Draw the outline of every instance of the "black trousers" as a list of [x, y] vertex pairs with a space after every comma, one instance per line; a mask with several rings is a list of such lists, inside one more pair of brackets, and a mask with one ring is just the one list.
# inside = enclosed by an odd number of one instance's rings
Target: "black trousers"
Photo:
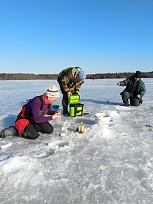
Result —
[[32, 124], [31, 123], [27, 125], [25, 129], [24, 130], [24, 131], [21, 136], [28, 139], [37, 139], [35, 138], [39, 137], [39, 133], [38, 132], [49, 134], [53, 132], [53, 126], [48, 122], [44, 123], [40, 123]]

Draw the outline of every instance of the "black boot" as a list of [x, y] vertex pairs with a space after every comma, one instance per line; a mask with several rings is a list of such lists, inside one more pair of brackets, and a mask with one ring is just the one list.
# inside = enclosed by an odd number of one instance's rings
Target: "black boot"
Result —
[[127, 107], [130, 105], [128, 104], [130, 103], [126, 102], [125, 101], [124, 106], [128, 106]]
[[65, 116], [69, 116], [68, 107], [67, 106], [63, 106], [63, 115]]
[[17, 131], [15, 127], [13, 126], [11, 126], [8, 128], [3, 129], [0, 133], [0, 138], [5, 138], [7, 136], [17, 136]]

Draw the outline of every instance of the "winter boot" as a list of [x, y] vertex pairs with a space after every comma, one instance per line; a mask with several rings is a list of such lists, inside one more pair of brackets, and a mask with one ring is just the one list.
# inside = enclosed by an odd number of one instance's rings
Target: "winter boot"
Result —
[[5, 138], [7, 136], [17, 136], [18, 135], [17, 132], [16, 128], [13, 126], [11, 126], [8, 128], [3, 129], [0, 133], [0, 138]]
[[67, 106], [63, 106], [63, 115], [65, 116], [69, 116], [68, 107]]
[[125, 105], [124, 106], [128, 107], [129, 105], [129, 103], [127, 102], [123, 104]]

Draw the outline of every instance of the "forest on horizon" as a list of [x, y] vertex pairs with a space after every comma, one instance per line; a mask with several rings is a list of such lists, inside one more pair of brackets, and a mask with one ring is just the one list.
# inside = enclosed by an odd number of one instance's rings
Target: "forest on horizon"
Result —
[[[0, 80], [56, 80], [58, 76], [58, 74], [41, 74], [23, 73], [0, 73]], [[86, 80], [87, 79], [110, 79], [121, 78], [125, 78], [129, 77], [133, 74], [135, 73], [131, 72], [117, 72], [115, 73], [103, 73], [91, 74], [87, 74]], [[151, 72], [142, 72], [142, 78], [153, 78], [153, 71]]]

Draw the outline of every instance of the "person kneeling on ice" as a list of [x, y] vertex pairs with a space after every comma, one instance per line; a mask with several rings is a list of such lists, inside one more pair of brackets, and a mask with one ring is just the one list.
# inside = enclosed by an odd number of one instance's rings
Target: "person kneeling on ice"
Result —
[[60, 112], [57, 112], [51, 111], [51, 105], [56, 101], [59, 96], [59, 92], [58, 88], [54, 85], [51, 85], [48, 89], [43, 95], [37, 96], [32, 99], [30, 99], [28, 103], [23, 106], [21, 111], [17, 117], [16, 121], [15, 126], [20, 136], [29, 139], [35, 139], [39, 136], [38, 132], [50, 134], [53, 130], [53, 126], [48, 122], [51, 120], [58, 119], [62, 118]]
[[136, 73], [129, 78], [126, 79], [117, 83], [117, 85], [122, 86], [126, 86], [126, 87], [123, 92], [120, 93], [120, 94], [122, 97], [123, 102], [125, 106], [129, 106], [129, 101], [128, 101], [130, 98], [130, 105], [134, 106], [138, 106], [143, 102], [142, 97], [144, 96], [145, 92], [145, 85], [143, 81], [141, 79], [141, 73], [140, 71], [136, 71]]
[[71, 67], [63, 70], [59, 73], [58, 78], [57, 80], [60, 86], [61, 91], [63, 95], [62, 103], [63, 107], [63, 115], [67, 116], [69, 115], [68, 108], [68, 99], [70, 95], [75, 94], [79, 94], [80, 88], [82, 84], [83, 84], [86, 77], [86, 75], [84, 71], [79, 67]]

